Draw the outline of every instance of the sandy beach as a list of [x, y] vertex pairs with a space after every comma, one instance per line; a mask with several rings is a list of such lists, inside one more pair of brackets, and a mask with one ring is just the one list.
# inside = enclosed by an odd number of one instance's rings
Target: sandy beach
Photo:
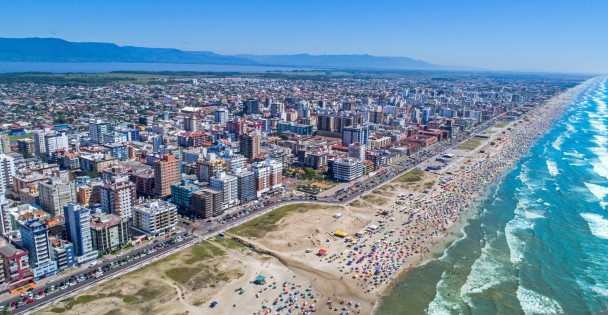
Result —
[[[467, 146], [448, 150], [453, 156], [447, 166], [437, 173], [413, 171], [383, 185], [345, 206], [300, 205], [272, 224], [268, 230], [252, 234], [243, 229], [229, 230], [225, 238], [202, 242], [207, 254], [195, 259], [196, 249], [186, 249], [179, 254], [93, 288], [74, 298], [75, 302], [83, 295], [96, 297], [90, 300], [65, 307], [60, 301], [40, 314], [56, 314], [52, 309], [63, 309], [64, 314], [147, 314], [151, 312], [167, 314], [306, 314], [314, 311], [319, 314], [370, 314], [379, 300], [403, 272], [440, 254], [451, 242], [460, 237], [461, 230], [487, 193], [517, 161], [529, 151], [530, 146], [561, 114], [563, 109], [582, 87], [580, 85], [553, 98], [521, 119], [499, 124], [487, 130], [488, 137]], [[426, 161], [420, 167], [439, 164], [434, 161]], [[145, 294], [146, 289], [155, 291], [154, 297]], [[213, 309], [209, 307], [212, 301], [219, 302]]]

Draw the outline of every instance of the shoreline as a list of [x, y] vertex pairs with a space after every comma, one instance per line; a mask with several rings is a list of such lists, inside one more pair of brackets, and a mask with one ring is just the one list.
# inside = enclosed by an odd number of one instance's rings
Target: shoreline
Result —
[[[511, 159], [505, 169], [489, 183], [485, 185], [483, 189], [477, 193], [474, 197], [482, 197], [472, 202], [469, 209], [460, 220], [455, 222], [449, 226], [444, 237], [438, 240], [438, 244], [434, 245], [429, 248], [431, 254], [436, 254], [438, 257], [431, 257], [424, 259], [420, 259], [406, 268], [402, 269], [392, 281], [385, 287], [381, 290], [380, 297], [374, 304], [370, 314], [376, 314], [385, 297], [391, 294], [395, 285], [410, 271], [442, 256], [454, 243], [466, 236], [464, 230], [469, 224], [470, 220], [483, 211], [483, 205], [491, 198], [492, 194], [510, 172], [514, 170], [518, 162], [530, 154], [531, 148], [551, 130], [552, 125], [564, 115], [565, 111], [575, 98], [582, 92], [597, 81], [599, 77], [594, 77], [556, 95], [524, 116], [527, 117], [537, 115], [539, 110], [547, 110], [547, 107], [554, 103], [554, 107], [558, 107], [559, 112], [552, 117], [549, 125], [545, 128], [533, 139], [524, 145], [526, 147], [525, 154]], [[487, 139], [474, 150], [471, 151], [471, 155], [485, 147], [497, 137], [494, 133], [489, 139]], [[512, 127], [514, 123], [521, 120], [521, 118], [510, 123], [501, 129]]]
[[[319, 314], [332, 314], [349, 311], [353, 314], [375, 314], [382, 303], [383, 297], [390, 295], [394, 287], [410, 270], [441, 257], [452, 244], [465, 237], [464, 230], [472, 218], [483, 211], [482, 205], [492, 194], [504, 178], [550, 128], [551, 124], [563, 115], [564, 109], [592, 79], [560, 93], [536, 106], [524, 116], [511, 122], [490, 127], [486, 131], [491, 137], [479, 142], [474, 150], [450, 149], [444, 153], [454, 153], [454, 157], [442, 172], [451, 171], [451, 176], [444, 173], [417, 172], [415, 180], [410, 181], [407, 173], [377, 187], [345, 205], [319, 205], [299, 204], [296, 209], [275, 223], [273, 228], [258, 236], [236, 236], [251, 246], [224, 248], [226, 255], [213, 258], [212, 267], [223, 273], [234, 273], [217, 285], [202, 287], [191, 281], [177, 283], [164, 278], [171, 267], [190, 270], [193, 266], [173, 260], [146, 270], [160, 278], [159, 289], [177, 290], [176, 305], [156, 305], [166, 311], [198, 313], [207, 311], [210, 301], [220, 301], [214, 312], [229, 314], [264, 314], [268, 307], [285, 303], [286, 294], [306, 290], [307, 296], [301, 302], [315, 303]], [[95, 297], [109, 290], [122, 290], [122, 294], [128, 294], [136, 288], [150, 287], [148, 280], [125, 276], [90, 290]], [[107, 308], [108, 304], [125, 307], [129, 305], [106, 296], [67, 312], [76, 314], [84, 310], [101, 310]], [[519, 124], [525, 118], [545, 114], [553, 118], [545, 128], [530, 138], [529, 122]], [[334, 231], [346, 231], [350, 237], [373, 225], [382, 226], [358, 238], [335, 238]], [[495, 146], [488, 145], [514, 124], [518, 124]], [[508, 149], [513, 143], [522, 144], [518, 156]], [[252, 280], [261, 275], [268, 279], [265, 285], [254, 284]], [[431, 158], [418, 165], [419, 169], [435, 163]], [[327, 256], [316, 256], [318, 249], [327, 249]], [[186, 258], [194, 253], [193, 249], [180, 253]], [[204, 244], [217, 247], [215, 237]], [[227, 233], [227, 238], [234, 238], [233, 234]], [[484, 148], [488, 154], [478, 153]], [[516, 135], [526, 138], [521, 142]], [[248, 293], [235, 293], [242, 289]], [[542, 117], [540, 122], [549, 121]], [[337, 211], [342, 214], [336, 219]]]

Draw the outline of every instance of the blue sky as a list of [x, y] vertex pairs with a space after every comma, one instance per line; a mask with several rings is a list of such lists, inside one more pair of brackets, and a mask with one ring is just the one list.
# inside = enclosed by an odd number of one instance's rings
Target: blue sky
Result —
[[299, 1], [280, 0], [154, 1], [27, 1], [4, 1], [0, 10], [0, 37], [57, 37], [72, 41], [95, 41], [147, 47], [170, 47], [188, 50], [205, 50], [225, 54], [249, 53], [254, 54], [367, 54], [387, 56], [406, 56], [438, 64], [475, 67], [497, 70], [608, 73], [608, 1], [593, 0], [577, 1], [546, 0], [424, 1], [330, 1], [305, 0]]

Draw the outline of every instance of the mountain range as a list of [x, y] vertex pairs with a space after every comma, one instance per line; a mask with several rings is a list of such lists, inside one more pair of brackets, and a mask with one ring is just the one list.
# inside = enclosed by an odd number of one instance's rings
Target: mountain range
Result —
[[223, 55], [207, 51], [186, 51], [169, 48], [149, 48], [130, 46], [121, 46], [111, 43], [89, 42], [71, 42], [56, 38], [0, 38], [0, 62], [38, 62], [61, 63], [156, 63], [189, 64], [233, 65], [293, 67], [333, 69], [384, 69], [407, 70], [455, 70], [464, 69], [459, 67], [435, 65], [427, 62], [406, 57], [389, 57], [366, 55], [313, 55], [305, 54], [283, 55], [251, 55], [247, 54], [231, 55]]

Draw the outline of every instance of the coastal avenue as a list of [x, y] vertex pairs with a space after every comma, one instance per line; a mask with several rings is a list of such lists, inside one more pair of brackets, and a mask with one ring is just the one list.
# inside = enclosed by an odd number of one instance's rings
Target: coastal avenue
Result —
[[[385, 170], [378, 174], [350, 186], [340, 194], [319, 200], [299, 199], [280, 197], [273, 197], [268, 200], [268, 204], [256, 211], [244, 215], [226, 224], [221, 224], [216, 221], [208, 222], [201, 220], [196, 221], [195, 236], [190, 236], [180, 242], [173, 243], [150, 253], [150, 244], [145, 248], [141, 248], [131, 251], [129, 255], [130, 259], [125, 263], [113, 267], [112, 264], [125, 259], [122, 257], [117, 257], [107, 261], [95, 269], [108, 269], [96, 279], [92, 277], [61, 290], [57, 290], [48, 294], [43, 298], [10, 311], [11, 314], [28, 314], [41, 309], [52, 303], [76, 294], [91, 287], [139, 268], [218, 234], [219, 230], [224, 230], [232, 228], [286, 205], [308, 203], [334, 205], [345, 205], [386, 183], [416, 168], [428, 161], [432, 161], [436, 157], [464, 142], [474, 137], [478, 134], [496, 125], [498, 116], [470, 130], [460, 134], [455, 137], [422, 150], [394, 164], [386, 166]], [[36, 293], [63, 282], [67, 283], [73, 274], [34, 289]], [[10, 304], [16, 301], [20, 301], [23, 297], [16, 297], [0, 302], [0, 305]], [[83, 272], [86, 273], [93, 268], [88, 268]], [[535, 110], [536, 108], [524, 114], [527, 115]]]

